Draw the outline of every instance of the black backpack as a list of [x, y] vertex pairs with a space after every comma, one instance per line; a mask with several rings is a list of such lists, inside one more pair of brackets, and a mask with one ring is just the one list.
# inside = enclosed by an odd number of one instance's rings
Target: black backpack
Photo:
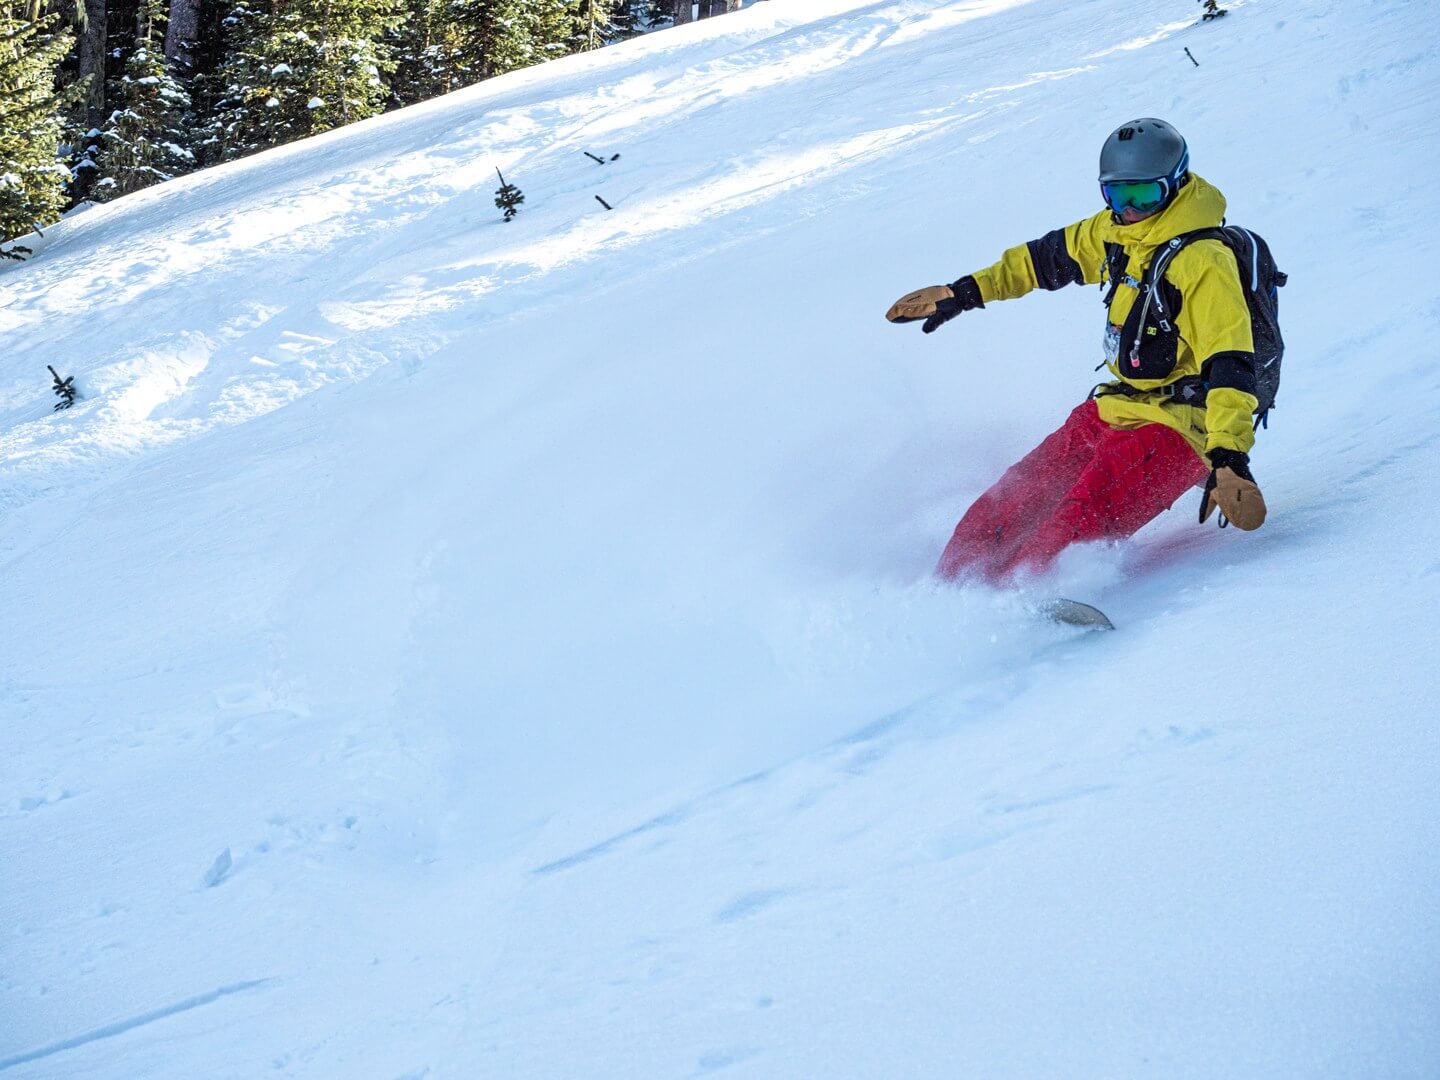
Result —
[[1155, 287], [1172, 258], [1187, 245], [1198, 240], [1213, 239], [1224, 243], [1235, 256], [1251, 319], [1254, 344], [1257, 407], [1255, 411], [1257, 427], [1266, 422], [1268, 411], [1273, 407], [1279, 386], [1284, 345], [1278, 320], [1278, 289], [1287, 283], [1288, 275], [1279, 271], [1266, 240], [1240, 226], [1223, 225], [1194, 231], [1172, 238], [1153, 258], [1141, 283], [1141, 294], [1156, 310], [1162, 323], [1168, 318], [1161, 291]]

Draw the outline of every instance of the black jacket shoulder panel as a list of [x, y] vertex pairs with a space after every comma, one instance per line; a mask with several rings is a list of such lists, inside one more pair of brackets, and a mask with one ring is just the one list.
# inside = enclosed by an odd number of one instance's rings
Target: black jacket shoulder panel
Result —
[[1082, 283], [1084, 279], [1082, 268], [1069, 252], [1065, 238], [1065, 229], [1056, 229], [1036, 240], [1028, 241], [1027, 246], [1038, 284], [1041, 288], [1053, 291], [1070, 284]]
[[1257, 380], [1255, 368], [1255, 354], [1251, 352], [1229, 351], [1214, 354], [1202, 366], [1202, 377], [1210, 389], [1224, 387], [1231, 388], [1253, 395], [1257, 395]]

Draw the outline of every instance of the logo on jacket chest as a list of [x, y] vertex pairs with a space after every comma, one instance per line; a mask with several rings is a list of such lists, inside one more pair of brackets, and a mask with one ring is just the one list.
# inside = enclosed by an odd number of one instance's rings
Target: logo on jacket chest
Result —
[[[1123, 331], [1123, 326], [1113, 323], [1107, 323], [1103, 345], [1105, 358], [1108, 363], [1113, 365], [1118, 363], [1120, 355]], [[1143, 333], [1146, 338], [1154, 339], [1158, 333], [1158, 328], [1152, 325], [1144, 327]], [[1131, 368], [1137, 369], [1141, 367], [1141, 360], [1138, 353], [1129, 357], [1129, 363]]]

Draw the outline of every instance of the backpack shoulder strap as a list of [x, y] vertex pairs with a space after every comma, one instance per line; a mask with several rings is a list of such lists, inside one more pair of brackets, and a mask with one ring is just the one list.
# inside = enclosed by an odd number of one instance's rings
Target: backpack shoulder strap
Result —
[[1159, 248], [1147, 269], [1144, 281], [1145, 288], [1152, 287], [1164, 274], [1170, 263], [1179, 252], [1194, 242], [1209, 239], [1218, 240], [1233, 250], [1235, 246], [1228, 236], [1226, 227], [1208, 227], [1177, 235]]
[[1178, 235], [1160, 247], [1152, 258], [1143, 278], [1141, 292], [1144, 297], [1145, 310], [1154, 307], [1163, 329], [1170, 330], [1169, 320], [1172, 313], [1168, 311], [1159, 284], [1171, 262], [1184, 248], [1197, 241], [1209, 239], [1219, 240], [1234, 252], [1234, 244], [1227, 234], [1227, 227], [1202, 228]]
[[1108, 311], [1117, 291], [1125, 276], [1125, 272], [1128, 265], [1128, 257], [1122, 244], [1108, 241], [1105, 245], [1105, 268], [1109, 283], [1109, 287], [1103, 300], [1104, 307]]

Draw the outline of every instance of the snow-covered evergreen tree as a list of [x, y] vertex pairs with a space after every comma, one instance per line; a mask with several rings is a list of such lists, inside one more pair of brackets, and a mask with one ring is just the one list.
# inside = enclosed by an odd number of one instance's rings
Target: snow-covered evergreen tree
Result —
[[[56, 71], [71, 44], [69, 35], [51, 33], [53, 20], [36, 21], [22, 16], [21, 10], [7, 2], [0, 6], [0, 243], [25, 235], [56, 220], [65, 203], [64, 187], [69, 171], [57, 158], [62, 134], [60, 111], [63, 103], [55, 93]], [[25, 248], [0, 246], [0, 258], [19, 259], [29, 252]]]
[[383, 77], [395, 66], [384, 37], [399, 19], [395, 0], [291, 0], [282, 6], [260, 0], [239, 0], [226, 20], [229, 46], [220, 74], [224, 95], [217, 105], [217, 132], [228, 160], [363, 119], [383, 111], [388, 94]]
[[95, 198], [104, 200], [129, 193], [193, 169], [195, 158], [187, 143], [182, 121], [190, 103], [190, 95], [169, 71], [161, 48], [164, 40], [162, 0], [143, 0], [138, 22], [135, 49], [126, 62], [125, 74], [113, 83], [118, 102], [101, 131], [99, 162], [101, 178], [91, 189]]
[[575, 6], [574, 29], [571, 42], [573, 51], [592, 51], [627, 36], [624, 22], [617, 24], [617, 19], [622, 11], [628, 11], [628, 0], [576, 0]]
[[[4, 137], [23, 147], [0, 158], [8, 229], [28, 231], [35, 223], [53, 219], [62, 183], [69, 202], [114, 197], [191, 169], [253, 153], [563, 55], [595, 48], [672, 21], [672, 0], [205, 0], [1, 0], [0, 62], [10, 82], [0, 105]], [[84, 32], [84, 47], [62, 56], [75, 33], [53, 44], [35, 28], [35, 11], [63, 9]], [[45, 105], [32, 95], [20, 107], [20, 83], [46, 90]], [[165, 32], [167, 3], [185, 22], [180, 30]], [[69, 86], [64, 107], [49, 90], [57, 84]], [[58, 144], [69, 166], [50, 160]], [[49, 205], [34, 202], [44, 190]]]
[[535, 5], [528, 0], [441, 0], [436, 12], [444, 37], [446, 62], [456, 85], [466, 85], [533, 63], [536, 58], [532, 24]]
[[673, 5], [667, 0], [620, 0], [612, 20], [618, 38], [627, 38], [636, 36], [654, 28], [670, 23], [673, 17], [672, 10]]
[[403, 18], [386, 36], [386, 44], [395, 66], [390, 79], [391, 103], [397, 107], [418, 103], [456, 88], [447, 66], [442, 24], [436, 16], [436, 0], [403, 0]]
[[574, 13], [564, 0], [413, 0], [410, 15], [396, 31], [394, 49], [397, 65], [393, 82], [395, 100], [404, 104], [422, 100], [504, 73], [567, 54], [574, 36]]

